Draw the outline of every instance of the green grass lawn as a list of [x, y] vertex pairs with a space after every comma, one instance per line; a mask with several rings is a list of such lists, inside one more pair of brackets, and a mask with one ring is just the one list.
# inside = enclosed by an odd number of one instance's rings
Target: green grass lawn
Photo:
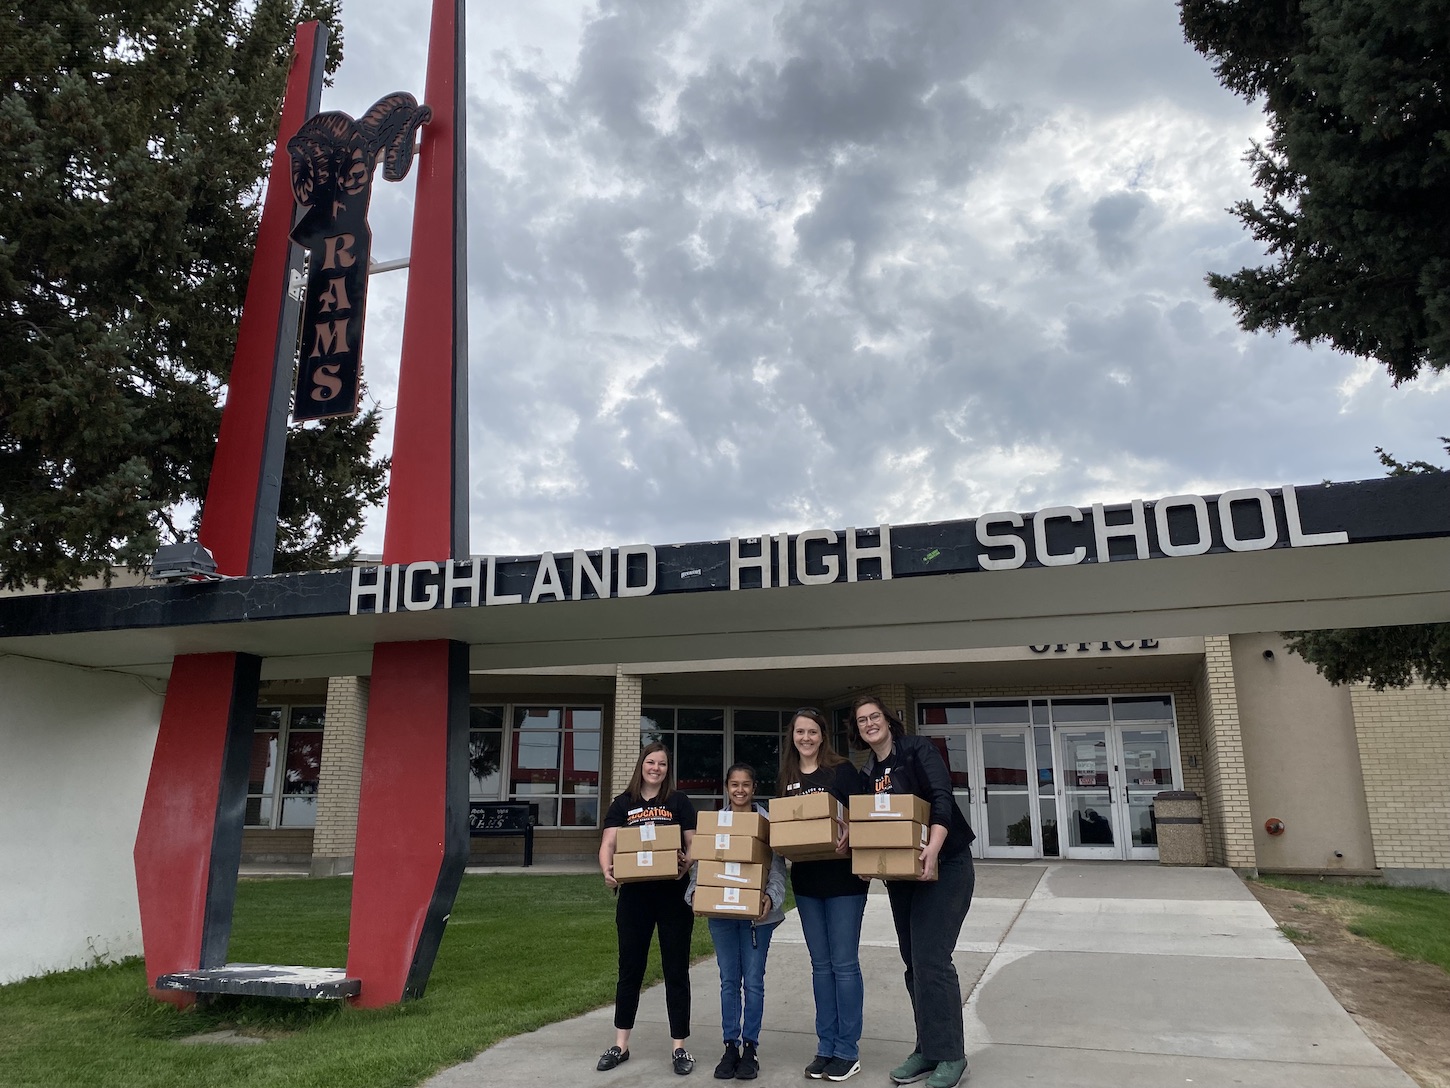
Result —
[[[597, 876], [465, 876], [424, 999], [381, 1010], [358, 1010], [339, 1003], [223, 997], [206, 1010], [179, 1011], [148, 996], [140, 959], [0, 986], [0, 1086], [99, 1088], [210, 1086], [273, 1088], [347, 1085], [351, 1088], [416, 1085], [441, 1067], [464, 1061], [499, 1040], [610, 1003], [617, 973], [612, 899]], [[344, 966], [351, 881], [341, 880], [245, 880], [239, 886], [230, 961]], [[266, 1046], [183, 1045], [186, 1036], [230, 1027], [268, 1039]], [[713, 954], [707, 926], [697, 919], [693, 949], [697, 957]], [[652, 956], [646, 984], [660, 979], [657, 951]]]
[[1342, 883], [1264, 876], [1262, 881], [1273, 886], [1339, 900], [1351, 907], [1352, 919], [1348, 926], [1351, 932], [1381, 944], [1408, 959], [1435, 964], [1450, 973], [1450, 894], [1430, 889], [1393, 887], [1367, 883]]

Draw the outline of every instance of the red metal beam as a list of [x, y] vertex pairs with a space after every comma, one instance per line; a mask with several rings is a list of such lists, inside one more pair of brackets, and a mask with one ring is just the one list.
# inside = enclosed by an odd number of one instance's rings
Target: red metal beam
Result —
[[468, 555], [467, 446], [467, 375], [466, 200], [463, 96], [464, 0], [433, 0], [425, 99], [434, 116], [423, 129], [415, 203], [383, 559], [385, 563], [431, 560]]
[[216, 560], [218, 573], [233, 576], [271, 574], [276, 541], [277, 516], [299, 307], [288, 295], [290, 275], [302, 268], [302, 251], [289, 240], [295, 212], [286, 145], [304, 121], [319, 109], [328, 33], [319, 22], [298, 25], [276, 146], [273, 156], [219, 434], [198, 537]]

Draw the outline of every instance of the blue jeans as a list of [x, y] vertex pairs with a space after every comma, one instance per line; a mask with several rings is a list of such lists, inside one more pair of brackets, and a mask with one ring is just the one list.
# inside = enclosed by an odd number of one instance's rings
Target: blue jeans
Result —
[[748, 920], [710, 918], [709, 927], [716, 953], [720, 976], [722, 1037], [725, 1044], [745, 1042], [759, 1045], [763, 1017], [765, 968], [770, 942], [777, 923], [753, 927]]
[[863, 1024], [864, 985], [859, 960], [859, 945], [866, 895], [819, 898], [797, 895], [796, 904], [812, 965], [812, 980], [816, 1012], [817, 1054], [857, 1060]]

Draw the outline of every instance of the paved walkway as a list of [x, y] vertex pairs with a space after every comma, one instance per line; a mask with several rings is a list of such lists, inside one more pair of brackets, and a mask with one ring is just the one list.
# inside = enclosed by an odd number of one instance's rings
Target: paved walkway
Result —
[[[1414, 1083], [1366, 1038], [1231, 870], [1163, 868], [1151, 863], [979, 862], [976, 895], [954, 957], [962, 981], [971, 1088], [1028, 1085], [1121, 1088], [1125, 1085], [1242, 1085], [1251, 1088], [1414, 1088]], [[671, 1071], [662, 987], [656, 985], [642, 1000], [628, 1063], [607, 1074], [593, 1070], [598, 1056], [613, 1040], [611, 1007], [504, 1041], [472, 1060], [426, 1081], [427, 1088], [484, 1088], [562, 1084], [659, 1088], [686, 1083]], [[861, 1071], [852, 1084], [888, 1085], [887, 1072], [912, 1050], [914, 1033], [886, 895], [877, 881], [868, 902], [860, 956], [867, 985]], [[768, 961], [761, 1085], [800, 1085], [815, 1048], [809, 961], [794, 913], [778, 929]], [[718, 978], [712, 958], [692, 968], [695, 1071], [690, 1083], [709, 1082], [718, 1057]]]

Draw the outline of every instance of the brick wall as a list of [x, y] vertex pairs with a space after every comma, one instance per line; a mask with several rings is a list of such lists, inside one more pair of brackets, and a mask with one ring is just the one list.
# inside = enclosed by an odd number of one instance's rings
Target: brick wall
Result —
[[641, 744], [640, 721], [642, 706], [643, 678], [638, 675], [626, 673], [622, 666], [616, 668], [616, 683], [613, 714], [613, 728], [608, 791], [601, 799], [601, 820], [609, 802], [627, 788], [640, 752]]
[[350, 871], [354, 854], [369, 687], [368, 677], [343, 676], [331, 678], [328, 683], [316, 822], [312, 845], [311, 872], [315, 875], [330, 875]]
[[1350, 690], [1376, 861], [1381, 869], [1450, 869], [1450, 692], [1420, 685], [1377, 692], [1356, 684]]
[[1247, 780], [1229, 636], [1205, 636], [1205, 659], [1197, 678], [1205, 762], [1204, 818], [1211, 862], [1239, 869], [1255, 869], [1256, 861]]

